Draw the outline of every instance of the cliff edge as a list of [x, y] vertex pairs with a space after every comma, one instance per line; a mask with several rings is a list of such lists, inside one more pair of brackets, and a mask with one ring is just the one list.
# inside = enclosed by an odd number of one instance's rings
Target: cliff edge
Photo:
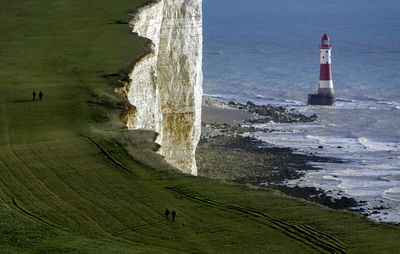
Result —
[[167, 162], [186, 173], [197, 175], [197, 170], [195, 158], [195, 151], [200, 137], [201, 125], [202, 79], [202, 0], [161, 0], [141, 8], [134, 16], [130, 23], [133, 32], [151, 40], [151, 52], [138, 60], [129, 74], [129, 80], [125, 85], [124, 90], [132, 109], [124, 121], [128, 129], [134, 130], [141, 129], [154, 131], [158, 134], [156, 141], [160, 146], [158, 153], [162, 155]]

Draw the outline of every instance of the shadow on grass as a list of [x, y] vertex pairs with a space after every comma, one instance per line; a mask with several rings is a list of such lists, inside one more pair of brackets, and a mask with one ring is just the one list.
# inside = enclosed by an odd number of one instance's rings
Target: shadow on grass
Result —
[[128, 24], [128, 21], [120, 20], [116, 20], [108, 23], [106, 24]]
[[35, 100], [29, 99], [26, 99], [22, 100], [14, 100], [10, 102], [21, 103], [31, 102], [35, 102], [38, 100], [33, 101]]

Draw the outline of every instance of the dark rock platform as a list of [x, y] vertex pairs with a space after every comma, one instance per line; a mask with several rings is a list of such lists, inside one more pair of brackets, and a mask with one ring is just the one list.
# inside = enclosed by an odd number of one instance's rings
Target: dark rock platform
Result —
[[335, 105], [335, 98], [333, 97], [328, 97], [318, 94], [309, 94], [308, 97], [308, 105], [315, 105], [332, 106], [334, 103]]

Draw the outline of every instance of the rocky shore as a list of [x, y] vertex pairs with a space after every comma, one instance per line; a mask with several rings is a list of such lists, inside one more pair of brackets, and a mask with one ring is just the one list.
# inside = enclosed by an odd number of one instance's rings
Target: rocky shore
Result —
[[245, 104], [237, 103], [231, 101], [227, 104], [231, 107], [241, 110], [244, 110], [254, 114], [258, 115], [259, 117], [255, 119], [250, 119], [246, 122], [253, 123], [268, 123], [272, 121], [278, 123], [284, 123], [313, 122], [318, 118], [315, 114], [309, 117], [302, 114], [297, 113], [288, 111], [283, 107], [274, 107], [270, 105], [257, 105], [250, 101]]
[[231, 102], [225, 104], [209, 98], [203, 99], [202, 135], [196, 153], [196, 157], [199, 175], [210, 178], [236, 183], [249, 184], [263, 188], [271, 188], [279, 190], [286, 194], [319, 203], [335, 209], [347, 209], [357, 207], [357, 202], [352, 198], [343, 197], [333, 198], [321, 190], [314, 188], [302, 188], [297, 186], [291, 187], [284, 185], [287, 180], [300, 178], [306, 171], [319, 169], [309, 162], [341, 162], [336, 159], [316, 156], [311, 154], [300, 154], [289, 148], [275, 147], [247, 136], [253, 132], [258, 131], [253, 127], [248, 127], [250, 123], [265, 123], [272, 122], [292, 123], [317, 121], [317, 116], [306, 116], [286, 109], [282, 107], [277, 108], [270, 105], [260, 106], [250, 102], [243, 104]]
[[241, 119], [243, 123], [267, 123], [271, 122], [280, 123], [298, 123], [303, 122], [303, 123], [316, 121], [317, 117], [315, 114], [308, 116], [294, 112], [293, 110], [288, 110], [283, 107], [274, 107], [270, 105], [257, 105], [250, 101], [245, 104], [237, 103], [231, 101], [226, 104], [215, 100], [211, 98], [207, 97], [203, 97], [203, 108], [214, 108], [228, 110], [235, 110], [237, 113], [242, 112], [246, 112], [251, 114]]

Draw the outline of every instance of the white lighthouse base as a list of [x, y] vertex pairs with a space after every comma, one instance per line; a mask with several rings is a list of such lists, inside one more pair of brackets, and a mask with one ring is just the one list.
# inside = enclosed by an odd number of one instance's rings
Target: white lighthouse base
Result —
[[317, 94], [309, 94], [308, 97], [308, 105], [319, 105], [332, 106], [335, 102], [335, 98], [333, 97], [328, 97], [323, 95]]

